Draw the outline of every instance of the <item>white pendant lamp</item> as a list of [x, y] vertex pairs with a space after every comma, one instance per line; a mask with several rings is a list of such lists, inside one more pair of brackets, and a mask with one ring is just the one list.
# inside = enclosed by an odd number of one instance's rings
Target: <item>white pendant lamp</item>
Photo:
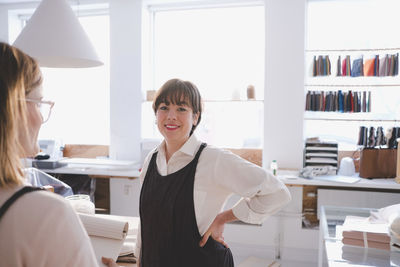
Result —
[[15, 41], [13, 45], [17, 47], [29, 55], [38, 60], [41, 67], [79, 68], [92, 67], [103, 65], [96, 53], [94, 48], [69, 4], [64, 0], [42, 0], [42, 1]]

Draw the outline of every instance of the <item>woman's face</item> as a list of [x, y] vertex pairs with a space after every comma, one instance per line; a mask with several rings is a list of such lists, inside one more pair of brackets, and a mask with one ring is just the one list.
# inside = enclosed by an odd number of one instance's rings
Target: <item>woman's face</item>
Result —
[[[27, 111], [27, 131], [26, 135], [24, 130], [21, 132], [25, 133], [20, 135], [20, 141], [24, 150], [25, 154], [22, 156], [29, 157], [34, 157], [39, 151], [39, 146], [37, 141], [40, 128], [42, 124], [43, 120], [39, 107], [38, 103], [26, 101]], [[42, 100], [43, 96], [42, 91], [42, 87], [40, 86], [29, 93], [26, 97], [27, 99], [36, 100]]]
[[192, 126], [197, 124], [198, 114], [193, 114], [192, 108], [191, 108], [184, 102], [182, 102], [178, 105], [170, 103], [168, 105], [165, 103], [161, 103], [157, 109], [156, 116], [158, 129], [165, 139], [167, 143], [173, 142], [182, 145], [186, 142], [189, 137]]

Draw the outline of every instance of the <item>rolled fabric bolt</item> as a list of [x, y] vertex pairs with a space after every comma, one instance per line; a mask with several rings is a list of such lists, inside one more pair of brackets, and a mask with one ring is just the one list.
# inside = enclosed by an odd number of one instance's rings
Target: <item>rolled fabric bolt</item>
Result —
[[388, 146], [389, 146], [389, 140], [391, 139], [392, 135], [392, 131], [393, 129], [389, 127], [386, 132], [386, 135], [385, 135]]
[[358, 143], [356, 143], [360, 146], [365, 146], [364, 141], [364, 131], [365, 127], [364, 126], [360, 126], [359, 132]]
[[372, 148], [374, 147], [376, 142], [375, 141], [375, 129], [372, 125], [369, 130], [368, 145], [368, 147]]
[[388, 138], [388, 147], [391, 148], [396, 148], [397, 146], [397, 141], [396, 141], [398, 129], [395, 127], [393, 127], [391, 132], [391, 136], [389, 140]]

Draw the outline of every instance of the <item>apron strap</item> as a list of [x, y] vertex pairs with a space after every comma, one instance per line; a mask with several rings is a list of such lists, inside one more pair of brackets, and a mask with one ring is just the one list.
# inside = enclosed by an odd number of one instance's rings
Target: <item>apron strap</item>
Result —
[[199, 160], [200, 155], [203, 150], [207, 145], [208, 144], [203, 142], [197, 152], [194, 159], [195, 159], [197, 165], [198, 158]]
[[35, 187], [27, 186], [19, 190], [15, 193], [1, 206], [0, 211], [0, 220], [11, 205], [20, 197], [27, 193], [28, 193], [36, 191], [43, 190], [45, 189], [40, 187]]

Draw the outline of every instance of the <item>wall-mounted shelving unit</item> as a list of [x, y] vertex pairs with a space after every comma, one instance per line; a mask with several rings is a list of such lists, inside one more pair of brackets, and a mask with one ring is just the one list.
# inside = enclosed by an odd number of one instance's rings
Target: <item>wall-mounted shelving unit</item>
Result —
[[[306, 102], [304, 116], [305, 138], [320, 136], [322, 140], [337, 140], [341, 150], [349, 150], [356, 149], [359, 130], [361, 126], [376, 128], [382, 126], [385, 132], [392, 127], [399, 126], [400, 120], [400, 89], [399, 60], [400, 47], [390, 47], [362, 48], [324, 49], [309, 49], [305, 51], [305, 61], [307, 73], [305, 75], [304, 91]], [[381, 63], [389, 58], [394, 64], [390, 71], [383, 72], [386, 76], [363, 76], [367, 73], [363, 68], [367, 60], [373, 59], [377, 62]], [[362, 57], [362, 75], [356, 77], [343, 75], [343, 59], [350, 55], [349, 66], [351, 71], [355, 59]], [[350, 110], [345, 108], [339, 109], [337, 104], [334, 109], [325, 107], [328, 93], [331, 97], [330, 101], [338, 101], [338, 93], [340, 89], [343, 102], [343, 94], [351, 95], [353, 99]], [[324, 63], [328, 62], [326, 56], [329, 56], [330, 67], [325, 66], [325, 70], [321, 72], [320, 60], [318, 65], [314, 65], [314, 56], [317, 61], [319, 56], [323, 57]], [[355, 94], [362, 105], [366, 98], [367, 108], [360, 110], [359, 102], [357, 108], [353, 105]], [[310, 93], [316, 95], [310, 108]], [[379, 67], [373, 64], [374, 74], [378, 73]], [[314, 76], [316, 72], [314, 66], [318, 69], [318, 76]], [[341, 65], [338, 69], [339, 57]], [[340, 70], [341, 76], [337, 75]]]
[[[351, 111], [343, 112], [335, 107], [333, 111], [327, 109], [320, 105], [315, 108], [310, 109], [309, 104], [306, 108], [304, 119], [309, 120], [345, 121], [374, 122], [397, 122], [399, 119], [396, 114], [385, 114], [380, 110], [376, 109], [374, 103], [374, 97], [379, 94], [383, 94], [387, 93], [382, 89], [391, 88], [386, 91], [389, 91], [398, 88], [400, 93], [399, 59], [400, 47], [383, 48], [333, 49], [310, 49], [306, 50], [306, 62], [307, 66], [313, 73], [307, 73], [304, 87], [306, 92], [321, 92], [325, 95], [332, 92], [335, 94], [333, 101], [339, 101], [336, 95], [339, 91], [348, 93], [349, 91], [361, 93], [367, 92], [367, 101], [371, 102], [370, 109], [364, 109], [361, 113]], [[352, 69], [354, 63], [353, 59], [359, 58], [362, 53], [363, 62], [361, 68], [362, 70], [365, 63], [363, 58], [373, 59], [377, 62], [381, 63], [381, 58], [390, 68], [386, 68], [385, 76], [359, 76], [355, 77], [343, 75], [337, 77], [337, 72], [343, 74], [342, 68], [338, 66], [346, 56], [350, 56], [350, 69]], [[324, 57], [323, 71], [324, 75], [319, 72], [322, 75], [315, 76], [315, 68], [321, 69], [321, 61], [313, 62], [318, 57]], [[325, 56], [329, 56], [329, 64], [325, 62], [328, 62]], [[380, 55], [377, 59], [371, 55]], [[379, 71], [379, 66], [373, 69]], [[392, 55], [394, 56], [381, 57], [385, 55]], [[339, 56], [343, 57], [338, 62]], [[325, 98], [322, 104], [325, 105]], [[306, 102], [309, 103], [308, 97]], [[369, 98], [368, 94], [372, 95]], [[389, 72], [391, 75], [387, 76]], [[329, 113], [328, 115], [323, 113]]]

